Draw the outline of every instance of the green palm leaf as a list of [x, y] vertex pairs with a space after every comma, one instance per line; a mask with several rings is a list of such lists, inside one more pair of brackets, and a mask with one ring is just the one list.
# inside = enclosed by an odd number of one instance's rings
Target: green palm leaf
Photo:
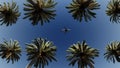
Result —
[[99, 52], [97, 51], [99, 50], [89, 47], [85, 42], [84, 40], [82, 43], [79, 43], [79, 42], [75, 44], [74, 44], [70, 47], [67, 49], [68, 55], [66, 57], [68, 61], [70, 61], [69, 65], [70, 65], [74, 66], [76, 62], [78, 64], [78, 68], [82, 68], [90, 66], [88, 67], [93, 68], [94, 68], [94, 64], [93, 66], [94, 62], [93, 59], [95, 58], [93, 57], [98, 57]]
[[55, 10], [52, 8], [54, 8], [57, 3], [56, 3], [52, 0], [27, 0], [28, 3], [24, 4], [25, 5], [24, 10], [25, 11], [26, 11], [24, 19], [29, 18], [30, 22], [31, 20], [33, 25], [37, 25], [39, 21], [40, 22], [42, 26], [44, 22], [50, 22], [50, 19], [54, 19], [55, 15], [56, 17]]
[[9, 1], [8, 3], [6, 3], [4, 1], [3, 5], [0, 5], [0, 19], [1, 25], [6, 24], [6, 26], [12, 25], [12, 24], [16, 23], [17, 20], [20, 15], [20, 13], [19, 13], [17, 4], [14, 2], [13, 1], [10, 5]]
[[119, 63], [120, 61], [120, 57], [119, 59], [120, 53], [120, 42], [112, 42], [112, 43], [107, 45], [106, 48], [106, 53], [104, 55], [104, 59], [105, 57], [108, 62], [112, 61], [114, 64], [116, 59]]
[[11, 60], [13, 64], [14, 62], [19, 60], [21, 55], [21, 49], [18, 41], [16, 40], [12, 41], [11, 39], [10, 42], [6, 41], [4, 41], [4, 42], [0, 44], [0, 55], [4, 60], [5, 58], [8, 64], [10, 62]]
[[32, 65], [34, 65], [34, 67], [44, 68], [45, 65], [48, 65], [49, 62], [52, 62], [52, 60], [56, 61], [55, 57], [53, 56], [55, 56], [56, 48], [53, 44], [52, 42], [48, 41], [45, 40], [41, 38], [37, 38], [36, 40], [35, 38], [31, 44], [25, 44], [27, 45], [26, 49], [28, 58], [27, 60], [31, 62], [27, 65], [27, 67], [25, 68], [31, 68]]
[[110, 21], [114, 23], [114, 22], [119, 23], [120, 23], [120, 0], [111, 0], [108, 5], [107, 8], [106, 13], [109, 17], [110, 15]]
[[72, 0], [72, 3], [68, 6], [65, 8], [69, 9], [69, 13], [71, 13], [74, 19], [80, 21], [80, 23], [83, 19], [83, 17], [85, 21], [88, 22], [88, 20], [91, 20], [91, 17], [97, 18], [95, 17], [96, 13], [92, 11], [100, 8], [99, 7], [100, 5], [94, 0]]

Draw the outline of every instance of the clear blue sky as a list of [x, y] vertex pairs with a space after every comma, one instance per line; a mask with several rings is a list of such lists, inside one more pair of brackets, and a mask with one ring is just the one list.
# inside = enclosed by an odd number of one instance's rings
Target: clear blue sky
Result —
[[[96, 17], [98, 17], [91, 20], [93, 21], [85, 22], [81, 22], [81, 23], [77, 21], [72, 18], [71, 14], [69, 14], [67, 9], [64, 7], [70, 4], [69, 3], [73, 0], [54, 0], [58, 3], [55, 9], [57, 10], [56, 12], [57, 16], [56, 16], [54, 21], [53, 19], [50, 23], [46, 23], [42, 26], [39, 24], [33, 27], [30, 21], [26, 19], [25, 20], [21, 19], [24, 17], [23, 7], [23, 3], [25, 3], [25, 0], [12, 0], [18, 3], [20, 9], [21, 15], [16, 24], [14, 24], [11, 26], [7, 27], [4, 25], [0, 26], [0, 44], [4, 39], [11, 40], [9, 39], [14, 39], [19, 41], [23, 51], [25, 50], [26, 45], [24, 44], [26, 43], [30, 43], [31, 41], [32, 40], [38, 37], [46, 38], [51, 41], [53, 41], [56, 46], [57, 46], [57, 50], [56, 57], [58, 61], [50, 63], [49, 66], [44, 67], [47, 68], [77, 68], [77, 65], [74, 67], [68, 65], [68, 63], [70, 62], [66, 61], [65, 55], [66, 57], [66, 50], [69, 46], [78, 41], [86, 40], [87, 44], [91, 46], [92, 47], [99, 49], [100, 53], [100, 56], [96, 58], [95, 59], [95, 68], [118, 68], [120, 67], [120, 63], [118, 63], [116, 62], [115, 64], [107, 62], [104, 58], [103, 55], [105, 51], [105, 48], [107, 44], [113, 41], [119, 41], [120, 39], [120, 24], [113, 23], [109, 21], [109, 17], [105, 14], [106, 6], [110, 0], [97, 0], [101, 6], [100, 7], [101, 9], [94, 11], [97, 13]], [[26, 60], [27, 56], [25, 55], [27, 54], [23, 52], [21, 57], [20, 61], [14, 64], [10, 63], [7, 64], [6, 61], [0, 58], [0, 68], [25, 68], [28, 62]], [[60, 31], [64, 26], [68, 27], [72, 30], [69, 33], [65, 34], [64, 33]], [[11, 0], [0, 0], [0, 4], [4, 2], [13, 1]]]

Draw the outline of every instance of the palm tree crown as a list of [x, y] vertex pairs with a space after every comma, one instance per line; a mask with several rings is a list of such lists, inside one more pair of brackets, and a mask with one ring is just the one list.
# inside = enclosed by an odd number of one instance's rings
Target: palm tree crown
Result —
[[95, 0], [72, 0], [73, 2], [68, 6], [65, 8], [69, 9], [69, 13], [71, 13], [74, 19], [75, 19], [81, 22], [84, 17], [85, 22], [86, 20], [86, 23], [89, 19], [90, 21], [92, 16], [93, 17], [95, 18], [96, 13], [95, 13], [91, 10], [99, 9], [99, 5], [100, 6]]
[[118, 23], [116, 22], [119, 22], [120, 24], [120, 0], [114, 0], [110, 1], [107, 7], [106, 13], [109, 17], [110, 15], [110, 21]]
[[120, 61], [120, 57], [119, 59], [120, 53], [120, 42], [112, 42], [112, 43], [106, 46], [106, 53], [104, 55], [107, 61], [108, 59], [109, 63], [111, 60], [114, 64], [115, 62], [115, 58], [119, 63]]
[[40, 20], [41, 24], [42, 26], [44, 22], [50, 22], [50, 19], [54, 19], [55, 15], [56, 17], [55, 10], [53, 10], [53, 9], [57, 3], [56, 3], [52, 0], [27, 0], [28, 3], [24, 4], [25, 6], [24, 11], [26, 11], [24, 19], [29, 18], [29, 20], [31, 20], [33, 25], [37, 25]]
[[51, 63], [53, 59], [54, 60], [56, 61], [55, 56], [54, 58], [55, 54], [56, 48], [53, 44], [52, 42], [48, 41], [45, 40], [41, 38], [36, 38], [38, 39], [34, 39], [33, 42], [34, 43], [28, 44], [27, 45], [26, 49], [27, 51], [28, 61], [30, 61], [30, 62], [27, 66], [26, 68], [31, 68], [32, 65], [34, 65], [34, 67], [44, 68], [45, 65], [48, 65], [49, 60]]
[[6, 41], [4, 41], [4, 42], [0, 44], [0, 55], [4, 60], [5, 58], [8, 64], [10, 62], [11, 60], [13, 64], [14, 62], [19, 60], [21, 55], [21, 49], [18, 41], [16, 40], [12, 41], [11, 39], [10, 42]]
[[19, 13], [17, 4], [14, 2], [13, 1], [11, 5], [8, 1], [8, 3], [3, 2], [5, 3], [2, 5], [0, 3], [0, 22], [2, 22], [1, 25], [6, 24], [6, 26], [12, 25], [12, 24], [16, 23], [17, 20], [20, 15], [20, 13]]
[[99, 52], [97, 51], [99, 50], [89, 47], [85, 42], [84, 40], [82, 43], [79, 43], [79, 42], [75, 44], [74, 44], [70, 47], [68, 48], [67, 53], [68, 51], [67, 60], [71, 62], [68, 64], [74, 66], [76, 62], [78, 64], [78, 68], [85, 68], [86, 67], [87, 68], [89, 65], [90, 68], [94, 68], [94, 64], [93, 66], [94, 62], [93, 59], [95, 58], [93, 57], [98, 57]]

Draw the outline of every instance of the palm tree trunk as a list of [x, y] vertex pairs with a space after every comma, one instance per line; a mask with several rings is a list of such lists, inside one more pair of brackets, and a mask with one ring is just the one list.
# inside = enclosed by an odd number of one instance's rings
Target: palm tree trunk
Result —
[[78, 61], [78, 68], [81, 68], [82, 64], [81, 66], [80, 61]]
[[82, 63], [80, 68], [84, 68], [84, 64]]
[[44, 68], [44, 64], [42, 64], [42, 68]]
[[80, 68], [79, 61], [78, 63], [78, 68]]
[[80, 64], [80, 61], [78, 61], [78, 68], [84, 68], [84, 64], [82, 64], [84, 63]]
[[81, 68], [84, 68], [84, 65], [81, 65]]
[[38, 68], [41, 68], [41, 64], [39, 64]]

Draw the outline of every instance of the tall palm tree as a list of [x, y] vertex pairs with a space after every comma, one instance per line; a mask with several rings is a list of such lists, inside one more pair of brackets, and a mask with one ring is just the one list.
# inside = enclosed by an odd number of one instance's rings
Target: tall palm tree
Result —
[[5, 40], [4, 42], [0, 44], [0, 54], [1, 58], [6, 59], [6, 60], [8, 64], [11, 60], [13, 64], [14, 62], [19, 60], [21, 55], [21, 48], [18, 41], [17, 40], [13, 40], [12, 42], [12, 40], [8, 41]]
[[45, 39], [40, 38], [36, 38], [36, 40], [35, 38], [31, 44], [27, 44], [26, 50], [27, 52], [28, 59], [27, 60], [31, 62], [25, 67], [27, 68], [31, 68], [33, 64], [34, 66], [34, 67], [38, 68], [39, 67], [40, 68], [44, 68], [45, 65], [48, 65], [48, 63], [54, 61], [52, 60], [56, 61], [55, 57], [53, 56], [55, 56], [56, 48], [53, 44], [52, 42], [44, 40]]
[[97, 0], [72, 0], [72, 3], [68, 6], [65, 8], [69, 9], [69, 13], [71, 13], [74, 19], [75, 19], [81, 22], [83, 19], [83, 17], [86, 22], [89, 20], [91, 20], [91, 16], [92, 17], [96, 18], [95, 14], [96, 15], [95, 11], [94, 13], [93, 10], [99, 9], [99, 5], [100, 6], [96, 1]]
[[120, 0], [111, 0], [108, 5], [107, 8], [106, 13], [109, 17], [110, 15], [110, 21], [113, 22], [120, 23]]
[[1, 25], [6, 24], [6, 26], [12, 25], [12, 24], [16, 23], [16, 20], [17, 22], [19, 15], [20, 17], [20, 11], [19, 13], [18, 7], [16, 3], [17, 2], [8, 3], [10, 2], [6, 3], [4, 1], [3, 6], [1, 3], [0, 5], [0, 19]]
[[120, 61], [120, 57], [119, 59], [120, 55], [120, 42], [112, 42], [112, 43], [107, 45], [106, 48], [106, 53], [104, 54], [104, 58], [106, 58], [106, 60], [110, 61], [108, 62], [112, 61], [114, 64], [116, 59], [119, 63]]
[[93, 66], [94, 62], [93, 60], [96, 56], [97, 58], [99, 53], [97, 49], [92, 48], [87, 45], [85, 41], [81, 42], [83, 43], [77, 42], [79, 43], [74, 44], [70, 47], [69, 47], [67, 51], [68, 53], [68, 55], [66, 57], [68, 61], [70, 61], [69, 65], [70, 65], [74, 66], [76, 62], [78, 64], [78, 68], [87, 68], [89, 65], [90, 68], [94, 68], [94, 64]]
[[52, 8], [54, 8], [57, 3], [56, 3], [52, 0], [27, 0], [28, 3], [24, 4], [25, 5], [24, 10], [25, 11], [26, 11], [24, 19], [29, 18], [30, 22], [31, 20], [33, 25], [37, 25], [39, 21], [40, 22], [42, 26], [44, 22], [50, 22], [50, 19], [54, 19], [55, 15], [56, 17], [55, 10]]

